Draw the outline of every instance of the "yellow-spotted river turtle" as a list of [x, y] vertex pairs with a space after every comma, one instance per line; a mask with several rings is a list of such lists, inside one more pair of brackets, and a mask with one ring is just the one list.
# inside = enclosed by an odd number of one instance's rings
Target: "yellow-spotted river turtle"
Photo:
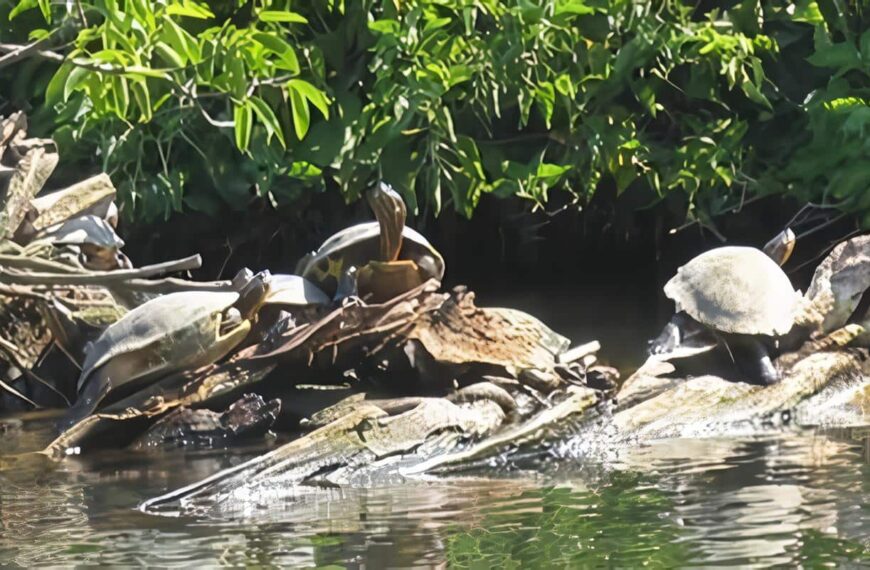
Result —
[[357, 285], [359, 297], [371, 301], [382, 301], [412, 288], [431, 278], [439, 280], [443, 277], [445, 266], [442, 256], [425, 237], [405, 225], [406, 209], [401, 197], [387, 184], [381, 183], [369, 193], [367, 198], [377, 218], [376, 222], [363, 223], [346, 228], [329, 238], [315, 251], [303, 258], [297, 266], [296, 273], [314, 283], [327, 294], [334, 296], [339, 292], [339, 283], [353, 275], [354, 269], [358, 272]]

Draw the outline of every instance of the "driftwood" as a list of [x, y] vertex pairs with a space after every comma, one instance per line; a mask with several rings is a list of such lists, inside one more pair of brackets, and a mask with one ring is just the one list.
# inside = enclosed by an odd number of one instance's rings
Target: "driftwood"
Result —
[[447, 430], [457, 430], [462, 433], [477, 434], [486, 433], [494, 426], [484, 420], [490, 415], [497, 420], [501, 409], [491, 405], [489, 414], [483, 414], [472, 408], [459, 406], [442, 399], [426, 399], [413, 409], [395, 416], [389, 416], [380, 408], [364, 404], [345, 416], [272, 452], [168, 495], [147, 502], [140, 508], [147, 510], [182, 501], [186, 506], [199, 497], [212, 497], [223, 493], [250, 492], [262, 486], [291, 485], [302, 483], [315, 474], [323, 476], [325, 469], [346, 468], [371, 464], [381, 459], [413, 450], [434, 435]]
[[220, 413], [205, 409], [178, 408], [163, 417], [130, 445], [131, 449], [140, 449], [178, 447], [213, 447], [233, 444], [265, 434], [276, 420], [281, 406], [280, 400], [274, 399], [267, 402], [257, 394], [246, 394]]

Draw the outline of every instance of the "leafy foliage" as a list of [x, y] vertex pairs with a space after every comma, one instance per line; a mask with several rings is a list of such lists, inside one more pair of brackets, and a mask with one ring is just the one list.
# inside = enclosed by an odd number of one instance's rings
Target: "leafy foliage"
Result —
[[704, 221], [754, 194], [784, 192], [863, 215], [870, 227], [870, 156], [863, 135], [869, 116], [870, 39], [863, 4], [835, 0], [666, 2], [626, 0], [362, 0], [350, 3], [327, 0], [228, 0], [206, 3], [193, 0], [101, 0], [61, 3], [19, 0], [0, 9], [0, 21], [10, 17], [2, 44], [38, 42], [31, 57], [0, 63], [0, 92], [14, 107], [34, 106], [39, 127], [60, 141], [65, 159], [87, 165], [97, 155], [123, 192], [128, 209], [150, 219], [184, 207], [208, 211], [247, 204], [252, 190], [275, 205], [291, 203], [311, 190], [338, 189], [351, 201], [376, 177], [384, 177], [403, 192], [412, 209], [440, 211], [446, 203], [469, 217], [483, 194], [524, 197], [543, 205], [553, 190], [562, 190], [581, 205], [603, 188], [641, 193], [651, 202], [676, 192], [686, 197], [687, 217]]

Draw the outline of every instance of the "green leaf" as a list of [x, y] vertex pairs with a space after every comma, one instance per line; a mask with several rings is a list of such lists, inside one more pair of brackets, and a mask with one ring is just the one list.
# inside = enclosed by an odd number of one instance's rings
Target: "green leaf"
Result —
[[571, 170], [571, 166], [555, 164], [553, 163], [546, 163], [542, 162], [538, 166], [536, 174], [539, 178], [557, 178], [561, 176], [565, 173]]
[[11, 10], [8, 17], [9, 21], [11, 21], [19, 15], [24, 12], [37, 7], [37, 0], [20, 0], [16, 6]]
[[48, 38], [50, 34], [48, 30], [44, 29], [33, 29], [28, 34], [28, 41], [34, 41]]
[[567, 14], [582, 15], [592, 14], [595, 13], [595, 9], [586, 5], [582, 0], [563, 0], [559, 2], [558, 1], [555, 10], [555, 15]]
[[188, 0], [184, 0], [181, 2], [174, 2], [167, 6], [165, 13], [168, 15], [176, 15], [190, 17], [200, 19], [208, 19], [216, 17], [205, 4]]
[[854, 68], [860, 66], [860, 56], [856, 47], [851, 42], [844, 42], [822, 47], [806, 59], [815, 66], [824, 67], [839, 68], [844, 70]]
[[551, 125], [551, 121], [554, 109], [555, 99], [554, 85], [550, 82], [546, 81], [539, 84], [535, 91], [535, 98], [548, 129]]
[[166, 43], [161, 41], [155, 42], [154, 49], [158, 56], [168, 64], [175, 67], [182, 67], [186, 64], [184, 57]]
[[397, 35], [401, 30], [401, 26], [398, 21], [390, 19], [380, 19], [368, 23], [369, 30], [378, 33], [386, 35]]
[[860, 40], [860, 50], [861, 58], [864, 60], [865, 66], [870, 66], [870, 28], [862, 33]]
[[136, 101], [140, 111], [140, 116], [139, 121], [145, 123], [149, 122], [152, 118], [153, 112], [150, 99], [150, 93], [147, 84], [144, 80], [140, 80], [134, 81], [130, 84], [130, 89]]
[[260, 32], [253, 34], [253, 38], [262, 45], [269, 51], [277, 55], [280, 63], [279, 67], [289, 71], [294, 74], [298, 74], [300, 70], [298, 59], [292, 46], [284, 40], [276, 35], [271, 33]]
[[247, 79], [244, 62], [241, 57], [234, 53], [228, 58], [227, 67], [229, 86], [232, 93], [236, 98], [240, 99], [244, 98], [247, 91], [248, 84]]
[[168, 44], [172, 46], [177, 53], [182, 56], [186, 64], [188, 60], [195, 63], [202, 59], [197, 40], [170, 18], [164, 18], [163, 37]]
[[324, 118], [329, 119], [329, 101], [324, 93], [309, 82], [299, 79], [291, 79], [287, 84], [288, 90], [295, 91], [306, 99], [320, 111]]
[[69, 75], [74, 68], [74, 66], [68, 63], [64, 63], [60, 67], [54, 74], [46, 87], [45, 96], [45, 104], [50, 107], [62, 101], [66, 100], [65, 89], [65, 85], [67, 84]]
[[253, 108], [247, 100], [242, 102], [234, 104], [234, 127], [236, 144], [240, 151], [244, 152], [248, 150], [252, 132], [253, 122]]
[[110, 79], [112, 79], [111, 84], [112, 85], [111, 92], [114, 100], [115, 112], [120, 119], [126, 119], [130, 98], [127, 81], [122, 77], [115, 76]]
[[795, 4], [795, 10], [791, 20], [798, 22], [804, 22], [816, 25], [825, 21], [819, 9], [817, 2], [813, 0], [798, 0]]
[[293, 117], [294, 129], [298, 139], [303, 140], [309, 128], [310, 120], [310, 111], [307, 100], [297, 89], [288, 89], [288, 93]]
[[148, 67], [132, 65], [124, 68], [124, 74], [130, 77], [142, 79], [149, 77], [151, 78], [166, 79], [170, 79], [167, 71], [159, 69], [148, 68]]
[[37, 0], [37, 3], [41, 12], [46, 23], [51, 23], [51, 5], [50, 0]]
[[263, 124], [267, 132], [267, 142], [270, 141], [272, 136], [276, 136], [283, 147], [286, 148], [286, 143], [282, 129], [274, 112], [265, 101], [258, 97], [254, 96], [249, 98], [249, 102], [261, 123]]
[[258, 18], [262, 21], [269, 22], [278, 22], [301, 23], [303, 24], [308, 23], [307, 19], [301, 15], [297, 13], [289, 11], [275, 11], [265, 10], [267, 11], [262, 11], [258, 14]]
[[740, 85], [742, 89], [749, 99], [758, 104], [761, 104], [769, 110], [773, 110], [771, 103], [767, 98], [758, 88], [755, 84], [747, 80]]
[[64, 101], [68, 100], [71, 94], [81, 86], [83, 82], [87, 79], [91, 72], [85, 68], [76, 66], [70, 71], [63, 89], [63, 97]]

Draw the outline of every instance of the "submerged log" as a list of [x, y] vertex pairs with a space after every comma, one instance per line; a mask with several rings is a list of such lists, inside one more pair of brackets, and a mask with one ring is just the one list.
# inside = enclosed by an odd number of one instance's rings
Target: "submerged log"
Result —
[[363, 404], [350, 413], [311, 433], [262, 456], [238, 466], [221, 472], [198, 483], [167, 495], [150, 500], [141, 506], [143, 511], [180, 503], [187, 506], [203, 499], [208, 500], [226, 493], [256, 493], [259, 487], [300, 484], [315, 476], [329, 481], [329, 472], [371, 464], [388, 457], [410, 451], [420, 446], [431, 437], [446, 431], [456, 431], [467, 436], [486, 434], [497, 425], [503, 417], [499, 408], [493, 405], [489, 406], [487, 414], [467, 405], [457, 405], [442, 399], [426, 399], [411, 410], [392, 417], [376, 406]]

